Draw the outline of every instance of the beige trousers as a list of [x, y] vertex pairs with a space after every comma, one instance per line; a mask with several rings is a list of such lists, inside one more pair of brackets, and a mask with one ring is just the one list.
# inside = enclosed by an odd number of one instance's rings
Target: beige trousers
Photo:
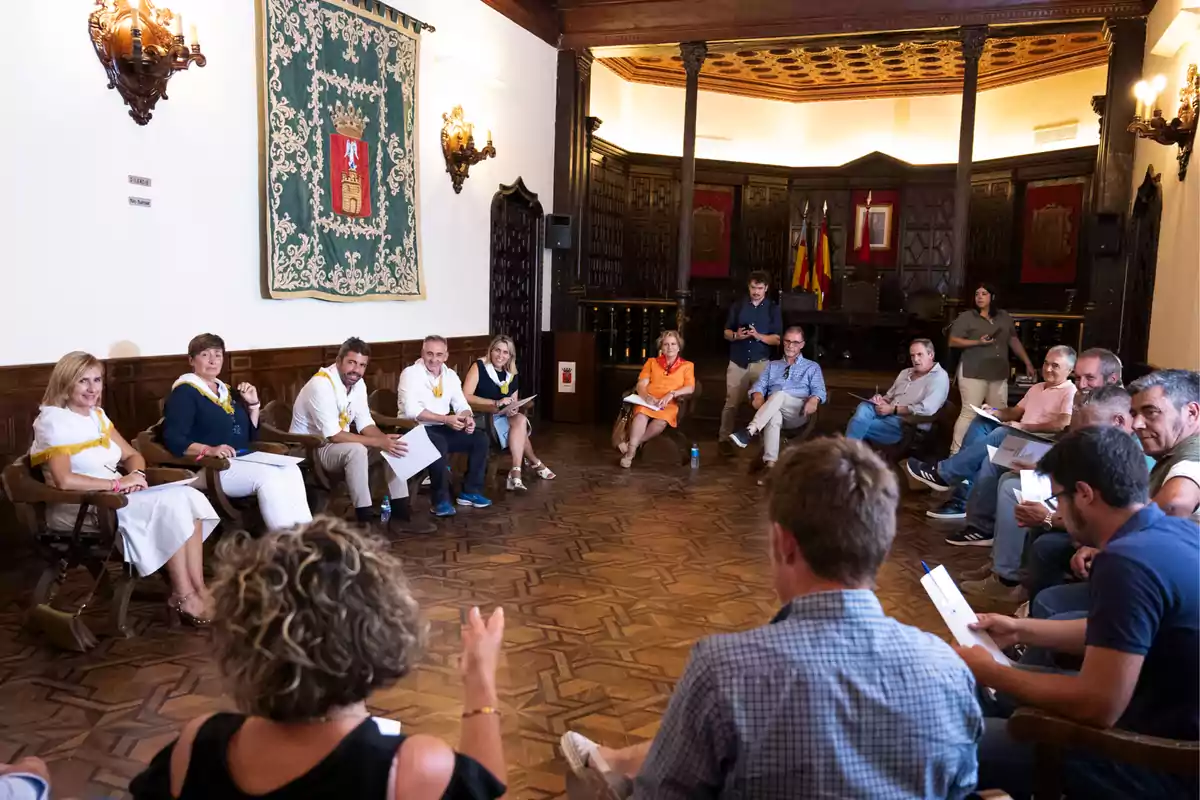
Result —
[[408, 489], [406, 481], [398, 479], [383, 459], [379, 451], [359, 443], [328, 443], [318, 450], [318, 456], [323, 467], [332, 475], [343, 475], [353, 504], [355, 508], [369, 508], [373, 506], [370, 483], [370, 471], [372, 466], [384, 469], [388, 477], [388, 487], [391, 498], [408, 498]]
[[726, 441], [735, 428], [737, 411], [741, 404], [748, 401], [748, 395], [750, 388], [757, 381], [768, 361], [751, 362], [745, 369], [730, 361], [727, 368], [726, 381], [726, 400], [722, 411], [719, 435], [719, 441]]
[[961, 402], [961, 409], [954, 428], [951, 455], [958, 453], [968, 428], [975, 416], [969, 405], [980, 407], [987, 404], [995, 408], [1007, 408], [1007, 381], [992, 381], [963, 377], [960, 364], [957, 374], [957, 379]]
[[750, 424], [751, 432], [761, 432], [764, 444], [763, 461], [772, 465], [779, 458], [780, 434], [782, 428], [792, 429], [801, 426], [806, 418], [803, 409], [808, 397], [797, 397], [782, 391], [778, 391], [768, 397], [756, 413]]

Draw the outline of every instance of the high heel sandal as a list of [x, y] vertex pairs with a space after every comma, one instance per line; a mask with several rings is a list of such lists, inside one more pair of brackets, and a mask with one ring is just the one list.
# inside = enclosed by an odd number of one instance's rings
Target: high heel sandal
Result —
[[526, 491], [527, 488], [523, 482], [520, 468], [513, 468], [508, 474], [506, 484], [507, 491]]
[[181, 597], [177, 597], [173, 603], [169, 603], [173, 624], [183, 623], [193, 627], [205, 627], [211, 624], [212, 619], [199, 617], [188, 612], [183, 609], [183, 603], [194, 595], [186, 595]]
[[539, 460], [539, 461], [530, 465], [530, 467], [542, 480], [552, 480], [556, 478], [555, 473], [545, 466], [543, 462]]

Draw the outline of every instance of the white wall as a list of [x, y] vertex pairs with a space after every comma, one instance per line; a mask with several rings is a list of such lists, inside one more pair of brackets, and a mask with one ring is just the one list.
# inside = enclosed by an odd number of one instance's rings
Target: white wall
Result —
[[[1163, 204], [1151, 320], [1148, 362], [1164, 368], [1200, 369], [1200, 156], [1193, 154], [1186, 181], [1179, 181], [1177, 175], [1177, 147], [1167, 147], [1145, 140], [1136, 143], [1133, 182], [1135, 191], [1144, 178], [1148, 164], [1160, 173]], [[1158, 104], [1168, 118], [1174, 117], [1188, 64], [1200, 63], [1200, 39], [1196, 36], [1172, 57], [1158, 57], [1150, 52], [1181, 7], [1181, 0], [1158, 0], [1147, 24], [1147, 46], [1143, 71], [1144, 76], [1164, 75], [1168, 84]]]
[[[877, 150], [914, 164], [955, 163], [962, 95], [797, 103], [752, 98], [701, 91], [699, 97], [697, 155], [702, 158], [793, 166], [837, 166]], [[1104, 94], [1106, 67], [1095, 67], [983, 92], [978, 95], [974, 159], [983, 160], [1099, 143], [1098, 119], [1090, 106], [1091, 95]], [[630, 151], [681, 156], [684, 94], [681, 88], [627, 82], [597, 61], [592, 73], [591, 113], [604, 121], [598, 135]], [[1077, 138], [1040, 146], [1034, 142], [1034, 127], [1078, 120]]]
[[[403, 0], [401, 9], [438, 27], [422, 36], [419, 119], [420, 224], [427, 300], [418, 302], [331, 303], [313, 300], [265, 301], [260, 292], [261, 265], [255, 0], [161, 0], [198, 25], [209, 66], [174, 76], [148, 127], [135, 125], [117, 93], [106, 89], [105, 75], [84, 32], [94, 0], [6, 3], [8, 30], [22, 32], [0, 50], [0, 107], [6, 111], [0, 130], [0, 229], [2, 277], [0, 284], [0, 365], [52, 361], [71, 349], [86, 349], [102, 357], [179, 353], [200, 330], [219, 332], [234, 349], [335, 343], [353, 334], [375, 342], [413, 338], [435, 331], [450, 336], [487, 333], [490, 199], [499, 185], [522, 177], [550, 211], [553, 168], [556, 50], [477, 0]], [[462, 103], [470, 120], [494, 131], [498, 157], [473, 168], [461, 195], [454, 195], [440, 149], [441, 114]], [[151, 177], [152, 189], [137, 190], [126, 182], [129, 173]], [[154, 207], [140, 210], [127, 205], [129, 194], [150, 196]]]

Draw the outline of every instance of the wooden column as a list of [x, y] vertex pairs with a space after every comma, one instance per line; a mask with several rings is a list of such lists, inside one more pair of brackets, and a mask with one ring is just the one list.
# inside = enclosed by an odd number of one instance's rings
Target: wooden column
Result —
[[961, 298], [966, 272], [966, 255], [968, 251], [969, 211], [971, 187], [971, 176], [978, 81], [979, 61], [987, 35], [987, 27], [971, 27], [960, 30], [964, 74], [959, 139], [959, 150], [956, 174], [953, 226], [953, 255], [949, 276], [949, 298], [954, 302]]
[[[1133, 165], [1136, 136], [1126, 130], [1136, 113], [1133, 86], [1141, 77], [1146, 35], [1145, 18], [1107, 20], [1104, 31], [1109, 50], [1107, 81], [1101, 123], [1101, 132], [1092, 184], [1090, 225], [1093, 232], [1100, 226], [1119, 234], [1124, 232], [1133, 194]], [[1081, 261], [1089, 271], [1086, 280], [1088, 299], [1085, 309], [1084, 347], [1101, 346], [1116, 350], [1120, 334], [1121, 308], [1126, 290], [1124, 247], [1104, 253], [1096, 253], [1088, 246]], [[1144, 313], [1147, 309], [1127, 309], [1127, 313]]]
[[553, 213], [571, 216], [571, 248], [564, 250], [553, 250], [551, 258], [551, 329], [556, 330], [576, 330], [578, 323], [577, 302], [585, 293], [586, 274], [583, 268], [583, 239], [586, 234], [584, 214], [588, 157], [586, 128], [590, 102], [590, 71], [593, 58], [591, 51], [559, 51], [558, 58]]
[[703, 42], [689, 42], [681, 45], [681, 54], [686, 73], [683, 153], [681, 167], [681, 180], [678, 259], [676, 295], [677, 300], [676, 327], [682, 332], [686, 324], [689, 301], [691, 296], [690, 281], [691, 276], [693, 205], [695, 182], [695, 147], [699, 72], [707, 53], [707, 45]]

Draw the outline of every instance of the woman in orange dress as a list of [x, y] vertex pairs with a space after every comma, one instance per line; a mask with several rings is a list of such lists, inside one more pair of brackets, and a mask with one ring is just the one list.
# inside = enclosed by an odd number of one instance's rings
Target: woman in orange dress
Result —
[[659, 356], [648, 360], [641, 371], [636, 390], [637, 395], [651, 407], [636, 405], [629, 426], [629, 440], [620, 444], [622, 455], [620, 466], [629, 468], [639, 446], [646, 441], [662, 433], [667, 426], [676, 427], [678, 414], [677, 398], [692, 394], [695, 390], [694, 365], [680, 357], [684, 342], [678, 331], [671, 330], [662, 332], [657, 341]]

